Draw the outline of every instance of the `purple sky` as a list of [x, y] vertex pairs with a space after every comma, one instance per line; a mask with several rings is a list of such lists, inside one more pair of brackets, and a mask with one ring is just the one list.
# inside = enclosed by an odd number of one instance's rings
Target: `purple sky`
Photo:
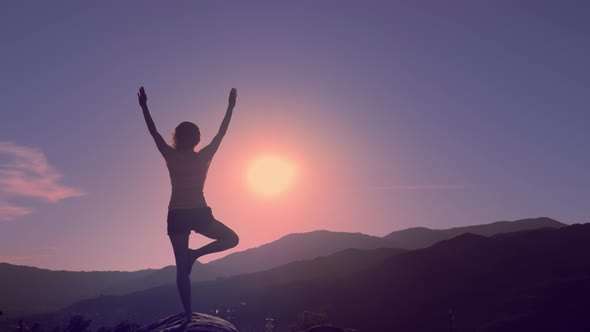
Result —
[[[238, 104], [227, 135], [210, 169], [205, 195], [216, 217], [240, 233], [240, 250], [266, 243], [288, 233], [322, 229], [357, 232], [381, 236], [398, 229], [419, 226], [441, 228], [546, 215], [568, 223], [588, 221], [590, 189], [589, 125], [590, 85], [590, 5], [585, 1], [306, 1], [291, 2], [121, 1], [82, 2], [76, 1], [4, 1], [0, 7], [0, 261], [66, 270], [132, 270], [163, 267], [174, 262], [164, 220], [170, 191], [165, 165], [146, 129], [135, 94], [139, 86], [145, 86], [155, 123], [166, 140], [177, 123], [186, 120], [197, 122], [207, 143], [219, 128], [231, 86], [239, 89]], [[289, 155], [304, 172], [290, 194], [273, 201], [263, 201], [244, 188], [241, 172], [254, 157], [267, 152]], [[193, 234], [191, 247], [207, 242]]]

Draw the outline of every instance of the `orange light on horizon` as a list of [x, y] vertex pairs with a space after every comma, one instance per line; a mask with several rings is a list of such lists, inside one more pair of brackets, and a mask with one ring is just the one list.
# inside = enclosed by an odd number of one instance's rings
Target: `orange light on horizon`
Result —
[[249, 187], [256, 193], [263, 197], [272, 198], [278, 196], [292, 187], [295, 183], [297, 172], [297, 168], [293, 162], [283, 157], [274, 155], [263, 155], [258, 157], [251, 162], [248, 167], [246, 177]]

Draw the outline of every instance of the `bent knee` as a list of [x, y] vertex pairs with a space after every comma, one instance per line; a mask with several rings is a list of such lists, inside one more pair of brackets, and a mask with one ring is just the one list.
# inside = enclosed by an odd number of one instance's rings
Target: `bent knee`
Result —
[[239, 239], [238, 235], [234, 232], [232, 232], [232, 233], [226, 240], [229, 247], [232, 248], [238, 245], [239, 241]]

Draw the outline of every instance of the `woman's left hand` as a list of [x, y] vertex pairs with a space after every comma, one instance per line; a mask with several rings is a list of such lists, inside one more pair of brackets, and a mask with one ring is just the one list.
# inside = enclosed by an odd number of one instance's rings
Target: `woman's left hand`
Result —
[[229, 105], [231, 108], [235, 107], [237, 95], [237, 91], [236, 88], [232, 88], [230, 92], [229, 99]]

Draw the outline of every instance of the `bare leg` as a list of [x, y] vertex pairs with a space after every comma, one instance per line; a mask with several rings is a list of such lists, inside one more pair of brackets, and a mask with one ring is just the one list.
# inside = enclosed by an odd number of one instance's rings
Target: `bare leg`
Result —
[[218, 220], [215, 220], [210, 226], [205, 229], [199, 230], [199, 233], [205, 236], [217, 240], [197, 249], [189, 249], [189, 275], [195, 261], [200, 257], [211, 253], [223, 251], [235, 247], [239, 242], [239, 237], [235, 232]]
[[189, 274], [189, 266], [187, 263], [187, 259], [189, 255], [189, 250], [188, 246], [189, 242], [189, 234], [172, 234], [169, 235], [173, 248], [176, 262], [177, 274], [177, 286], [179, 293], [185, 312], [186, 319], [189, 320], [192, 315], [191, 300], [191, 286]]

